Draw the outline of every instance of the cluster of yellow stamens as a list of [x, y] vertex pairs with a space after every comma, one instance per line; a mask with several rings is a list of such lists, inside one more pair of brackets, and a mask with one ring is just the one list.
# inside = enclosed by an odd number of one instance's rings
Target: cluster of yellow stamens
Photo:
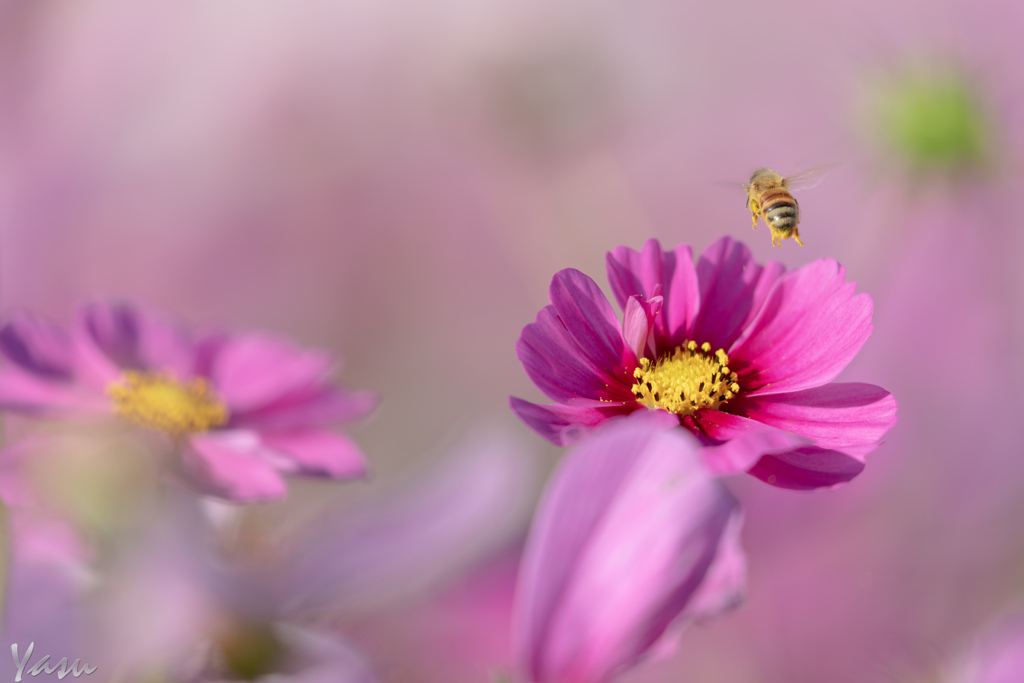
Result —
[[227, 407], [217, 400], [207, 381], [201, 378], [194, 378], [183, 384], [164, 374], [126, 371], [121, 381], [107, 386], [107, 392], [112, 401], [114, 413], [138, 425], [167, 433], [173, 436], [179, 436], [189, 433], [204, 432], [227, 423], [228, 415]]
[[640, 359], [640, 366], [634, 370], [635, 383], [632, 390], [638, 402], [650, 408], [661, 408], [680, 415], [689, 415], [701, 408], [715, 408], [740, 392], [740, 387], [728, 366], [729, 358], [722, 348], [712, 354], [710, 344], [706, 342], [700, 345], [693, 341], [686, 341], [669, 355], [663, 356], [656, 361], [645, 358]]

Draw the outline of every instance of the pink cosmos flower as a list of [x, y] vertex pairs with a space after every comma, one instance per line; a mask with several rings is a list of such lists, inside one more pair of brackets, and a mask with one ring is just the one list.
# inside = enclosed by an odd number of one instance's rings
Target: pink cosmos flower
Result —
[[126, 304], [92, 303], [79, 309], [70, 332], [27, 313], [14, 313], [0, 328], [0, 352], [5, 362], [0, 371], [0, 409], [24, 415], [53, 418], [115, 416], [132, 425], [147, 428], [165, 436], [180, 456], [171, 466], [184, 480], [205, 493], [240, 503], [283, 498], [286, 488], [282, 473], [343, 478], [361, 475], [366, 467], [363, 454], [353, 441], [328, 427], [367, 415], [377, 402], [369, 393], [345, 391], [325, 381], [334, 361], [326, 353], [298, 349], [285, 341], [263, 333], [194, 335], [174, 321], [154, 311]]
[[671, 653], [679, 630], [691, 620], [714, 615], [740, 602], [745, 582], [745, 559], [738, 542], [741, 519], [737, 502], [703, 466], [697, 440], [674, 427], [676, 422], [669, 414], [652, 412], [618, 420], [599, 429], [561, 464], [540, 503], [522, 560], [514, 615], [516, 647], [521, 665], [534, 683], [597, 683], [608, 681], [646, 659]]
[[861, 382], [828, 384], [844, 369], [871, 335], [872, 299], [844, 280], [844, 269], [833, 260], [821, 259], [788, 273], [779, 262], [758, 265], [744, 245], [725, 236], [708, 247], [694, 266], [689, 245], [664, 253], [656, 240], [649, 240], [640, 252], [621, 246], [607, 255], [608, 277], [625, 317], [621, 324], [595, 281], [573, 268], [556, 273], [549, 291], [552, 304], [541, 310], [536, 321], [524, 328], [516, 346], [518, 358], [539, 389], [559, 403], [544, 406], [511, 397], [512, 410], [533, 429], [559, 446], [574, 443], [583, 431], [613, 417], [645, 408], [670, 412], [708, 447], [701, 450], [709, 469], [718, 474], [745, 471], [776, 486], [803, 489], [834, 486], [852, 479], [865, 467], [863, 458], [896, 421], [896, 401], [887, 391]]

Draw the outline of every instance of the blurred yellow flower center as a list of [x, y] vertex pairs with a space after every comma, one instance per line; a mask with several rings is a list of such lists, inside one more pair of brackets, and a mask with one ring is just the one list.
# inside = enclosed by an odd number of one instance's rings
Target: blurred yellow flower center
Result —
[[631, 390], [639, 403], [650, 408], [661, 408], [680, 415], [689, 415], [702, 408], [716, 408], [739, 392], [740, 388], [728, 366], [729, 359], [724, 350], [719, 349], [712, 354], [710, 344], [706, 343], [698, 346], [695, 341], [687, 341], [671, 353], [655, 361], [645, 358], [640, 359], [640, 366], [634, 370], [635, 383]]
[[178, 436], [188, 433], [204, 432], [227, 423], [228, 410], [214, 395], [207, 381], [201, 378], [194, 378], [183, 384], [168, 376], [160, 374], [126, 371], [121, 381], [109, 385], [106, 390], [112, 401], [114, 413], [121, 416], [138, 425]]

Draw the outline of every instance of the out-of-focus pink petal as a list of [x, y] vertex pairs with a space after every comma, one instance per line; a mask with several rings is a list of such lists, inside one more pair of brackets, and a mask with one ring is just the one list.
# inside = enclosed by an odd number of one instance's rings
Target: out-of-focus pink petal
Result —
[[468, 567], [511, 543], [518, 542], [533, 506], [539, 468], [536, 451], [517, 437], [492, 428], [483, 428], [460, 441], [448, 456], [425, 471], [414, 473], [373, 500], [371, 505], [333, 507], [294, 537], [283, 587], [289, 594], [288, 604], [297, 609], [322, 608], [326, 603], [350, 613], [374, 611], [383, 604], [406, 599]]
[[330, 386], [308, 387], [253, 410], [232, 414], [229, 425], [233, 427], [280, 431], [319, 427], [327, 425], [343, 424], [370, 415], [380, 402], [379, 396], [371, 392], [346, 390]]
[[289, 652], [289, 671], [285, 673], [275, 673], [266, 677], [267, 683], [374, 683], [378, 680], [362, 657], [351, 647], [336, 636], [287, 625], [277, 625], [275, 632]]
[[676, 620], [650, 652], [647, 658], [651, 660], [663, 659], [675, 653], [678, 648], [680, 633], [693, 622], [702, 623], [739, 606], [746, 599], [747, 573], [747, 559], [740, 542], [743, 519], [742, 514], [734, 514], [730, 519], [719, 544], [718, 551], [701, 584], [693, 596], [680, 618]]
[[254, 333], [232, 337], [221, 346], [214, 361], [211, 376], [219, 397], [227, 404], [232, 413], [248, 411], [263, 407], [294, 392], [307, 388], [324, 378], [332, 366], [330, 355], [321, 352], [301, 350], [286, 342], [270, 335]]
[[[73, 660], [76, 656], [88, 661], [89, 655], [76, 646], [76, 620], [81, 618], [81, 609], [76, 599], [81, 589], [80, 580], [63, 568], [50, 564], [41, 565], [24, 561], [18, 555], [18, 548], [13, 548], [6, 571], [4, 616], [0, 637], [7, 646], [7, 653], [11, 653], [10, 645], [18, 644], [18, 659], [24, 659], [29, 645], [34, 643], [31, 663], [26, 666], [26, 674], [33, 664], [46, 654], [57, 653]], [[13, 680], [14, 667], [10, 663], [12, 675], [8, 680]]]
[[619, 247], [606, 254], [606, 265], [609, 282], [620, 307], [624, 308], [630, 296], [639, 296], [649, 299], [660, 294], [664, 299], [663, 309], [656, 322], [654, 330], [658, 349], [663, 351], [681, 343], [688, 334], [700, 306], [697, 276], [693, 263], [692, 251], [690, 245], [679, 245], [672, 251], [662, 251], [660, 243], [655, 238], [647, 241], [640, 252], [624, 247]]
[[19, 562], [35, 566], [50, 565], [77, 570], [82, 567], [90, 555], [90, 551], [68, 522], [47, 509], [37, 496], [31, 476], [30, 460], [54, 447], [50, 435], [31, 435], [0, 449], [0, 498], [7, 510], [9, 534], [8, 538]]
[[693, 323], [691, 337], [698, 343], [708, 342], [715, 348], [729, 348], [740, 335], [746, 325], [758, 312], [773, 284], [785, 271], [784, 266], [773, 260], [762, 266], [757, 264], [746, 245], [724, 236], [704, 250], [697, 263], [696, 270], [700, 294], [700, 309]]
[[0, 328], [0, 352], [5, 362], [15, 365], [21, 370], [39, 379], [56, 382], [72, 380], [74, 353], [69, 335], [61, 328], [49, 322], [26, 312], [14, 312]]
[[108, 410], [108, 403], [101, 394], [76, 385], [74, 381], [75, 352], [69, 335], [62, 329], [42, 319], [24, 312], [16, 312], [0, 328], [0, 352], [6, 364], [0, 370], [0, 408], [25, 413], [48, 415], [61, 415], [85, 412], [102, 412]]
[[45, 438], [38, 436], [30, 436], [0, 449], [0, 498], [6, 507], [17, 507], [35, 504], [34, 490], [29, 479], [25, 476], [25, 461], [40, 449], [45, 448], [47, 442]]
[[12, 367], [0, 369], [0, 409], [41, 416], [72, 416], [84, 414], [91, 415], [110, 414], [110, 403], [103, 395], [89, 388], [70, 383], [45, 381]]
[[349, 437], [333, 432], [318, 430], [304, 430], [292, 432], [260, 432], [260, 438], [265, 446], [282, 452], [297, 463], [297, 473], [309, 475], [319, 475], [335, 478], [357, 477], [365, 474], [367, 470], [366, 459], [361, 449]]
[[749, 473], [770, 484], [783, 488], [807, 490], [819, 488], [836, 487], [853, 479], [864, 469], [864, 462], [856, 456], [838, 451], [825, 449], [814, 446], [805, 446], [789, 452], [763, 456]]
[[82, 379], [96, 386], [103, 388], [120, 378], [123, 370], [149, 371], [167, 373], [180, 381], [193, 375], [194, 369], [194, 355], [191, 341], [186, 332], [173, 321], [158, 313], [124, 303], [96, 302], [80, 308], [76, 317], [73, 335], [78, 355], [77, 364]]
[[222, 349], [231, 339], [231, 335], [220, 331], [208, 332], [196, 334], [196, 338], [193, 348], [195, 357], [194, 362], [194, 371], [197, 376], [209, 379], [212, 375], [216, 361]]
[[193, 435], [189, 440], [189, 446], [183, 449], [182, 458], [185, 472], [191, 483], [202, 491], [235, 502], [250, 502], [274, 500], [284, 497], [286, 490], [285, 482], [270, 462], [276, 456], [265, 448], [255, 433], [238, 430], [205, 433]]
[[689, 603], [684, 616], [700, 622], [711, 619], [740, 605], [746, 597], [747, 575], [747, 557], [741, 546], [742, 514], [734, 514], [730, 519], [718, 548], [718, 552], [701, 585]]
[[735, 500], [707, 472], [696, 453], [697, 443], [683, 429], [665, 428], [655, 412], [645, 412], [607, 424], [562, 462], [540, 503], [523, 558], [515, 608], [515, 640], [521, 662], [533, 682], [603, 682], [637, 664], [683, 612], [706, 577], [731, 518], [739, 512]]
[[700, 449], [700, 453], [705, 464], [713, 474], [723, 475], [746, 471], [755, 465], [764, 454], [784, 452], [812, 443], [808, 438], [743, 417], [716, 410], [699, 410], [692, 418], [703, 433], [716, 442], [725, 442]]
[[[553, 306], [543, 307], [538, 314], [535, 322], [524, 327], [516, 346], [516, 354], [529, 376], [542, 391], [553, 400], [565, 402], [575, 398], [627, 400], [631, 395], [624, 376], [612, 374], [612, 367], [603, 367], [592, 362], [582, 351], [578, 342], [572, 335]], [[625, 342], [621, 340], [621, 332], [620, 343], [625, 349]]]
[[17, 643], [20, 649], [18, 657], [23, 659], [30, 643], [35, 643], [33, 663], [45, 654], [60, 652], [62, 656], [88, 656], [75, 645], [75, 620], [81, 616], [76, 597], [88, 577], [87, 564], [90, 554], [89, 549], [68, 522], [54, 515], [40, 505], [27, 470], [28, 461], [51, 444], [45, 436], [31, 436], [0, 449], [0, 497], [5, 507], [5, 597], [0, 637], [7, 646]]
[[890, 393], [874, 385], [855, 383], [836, 383], [803, 391], [746, 398], [742, 396], [730, 403], [730, 408], [757, 421], [807, 437], [821, 448], [842, 451], [851, 455], [862, 456], [874, 449], [882, 437], [897, 421], [897, 402]]
[[510, 397], [510, 405], [514, 413], [525, 423], [539, 434], [556, 445], [563, 446], [574, 445], [588, 433], [589, 429], [612, 417], [629, 413], [638, 409], [638, 404], [634, 402], [612, 402], [581, 399], [575, 399], [569, 404], [559, 404], [539, 405], [514, 397]]
[[1019, 615], [1014, 619], [1009, 619], [1000, 624], [982, 639], [956, 668], [956, 674], [949, 679], [949, 683], [1018, 683], [1024, 680], [1024, 620]]
[[623, 321], [623, 337], [626, 343], [633, 351], [637, 358], [643, 357], [648, 347], [648, 338], [663, 304], [663, 297], [657, 296], [648, 301], [639, 296], [631, 296], [625, 305]]
[[845, 283], [845, 270], [836, 261], [823, 259], [786, 274], [777, 280], [760, 311], [747, 329], [728, 352], [746, 396], [789, 392], [820, 386], [834, 379], [850, 362], [871, 334], [872, 298], [865, 293], [855, 294], [855, 283]]

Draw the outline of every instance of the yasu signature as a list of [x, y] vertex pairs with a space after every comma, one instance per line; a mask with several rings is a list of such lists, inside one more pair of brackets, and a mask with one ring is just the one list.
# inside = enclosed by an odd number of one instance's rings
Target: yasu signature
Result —
[[23, 658], [19, 658], [18, 646], [16, 643], [11, 645], [12, 654], [17, 671], [14, 679], [15, 683], [22, 681], [23, 673], [33, 676], [37, 676], [41, 673], [52, 674], [56, 671], [58, 680], [62, 680], [70, 673], [77, 679], [82, 673], [91, 674], [98, 669], [95, 665], [90, 667], [86, 662], [80, 666], [78, 657], [68, 666], [66, 657], [62, 657], [58, 663], [52, 665], [47, 663], [51, 655], [44, 656], [35, 662], [33, 666], [26, 671], [25, 667], [28, 663], [34, 650], [34, 641], [29, 644]]

